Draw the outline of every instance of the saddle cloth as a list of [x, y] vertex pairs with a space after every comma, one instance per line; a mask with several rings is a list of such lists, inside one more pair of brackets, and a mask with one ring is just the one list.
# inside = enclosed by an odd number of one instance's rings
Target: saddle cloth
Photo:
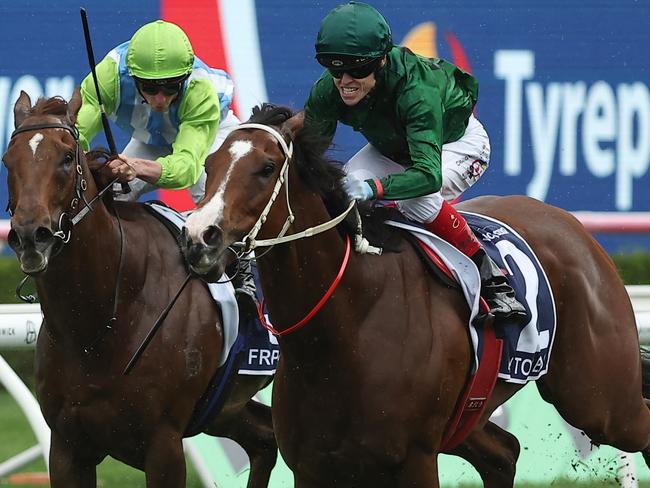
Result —
[[[556, 322], [556, 309], [548, 279], [536, 255], [520, 235], [504, 223], [487, 216], [466, 212], [462, 212], [468, 223], [490, 256], [504, 272], [518, 299], [526, 308], [527, 320], [522, 323], [504, 320], [495, 323], [496, 336], [504, 342], [498, 377], [511, 383], [524, 383], [538, 379], [546, 373], [554, 338]], [[482, 348], [482, 329], [473, 325], [478, 314], [480, 279], [478, 270], [472, 261], [456, 248], [437, 236], [414, 224], [389, 220], [387, 224], [409, 231], [437, 253], [459, 283], [470, 309], [469, 330], [474, 352], [474, 372], [477, 366]]]

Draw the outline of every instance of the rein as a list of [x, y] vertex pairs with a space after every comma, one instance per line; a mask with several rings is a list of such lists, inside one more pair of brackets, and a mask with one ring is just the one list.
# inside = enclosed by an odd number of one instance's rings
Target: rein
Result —
[[[241, 247], [244, 254], [259, 247], [268, 247], [314, 236], [334, 228], [343, 221], [354, 208], [357, 221], [357, 229], [355, 235], [355, 252], [364, 253], [381, 254], [381, 249], [369, 245], [368, 241], [362, 236], [361, 219], [354, 199], [350, 202], [348, 208], [338, 216], [326, 222], [297, 233], [286, 236], [285, 235], [290, 226], [296, 219], [290, 206], [288, 173], [289, 165], [293, 158], [293, 140], [288, 144], [278, 131], [267, 125], [252, 123], [243, 123], [233, 130], [254, 129], [262, 130], [272, 135], [282, 149], [284, 156], [284, 161], [277, 180], [270, 197], [260, 216], [247, 235], [239, 242], [233, 243], [232, 247]], [[258, 305], [258, 313], [260, 321], [267, 330], [276, 336], [281, 337], [302, 328], [318, 313], [329, 299], [339, 284], [349, 261], [351, 245], [349, 236], [346, 236], [346, 249], [342, 264], [336, 277], [325, 294], [311, 311], [302, 319], [286, 329], [279, 331], [267, 322], [263, 312], [264, 302]], [[256, 240], [257, 236], [267, 219], [269, 213], [281, 190], [284, 183], [288, 211], [288, 215], [277, 237], [272, 239]]]
[[346, 251], [341, 266], [337, 275], [325, 294], [308, 314], [302, 319], [293, 325], [281, 331], [277, 330], [267, 321], [263, 311], [264, 307], [264, 301], [257, 305], [259, 319], [262, 325], [271, 333], [276, 336], [280, 337], [284, 336], [301, 328], [309, 322], [323, 307], [338, 286], [347, 267], [349, 260], [351, 246], [349, 236], [346, 236]]
[[[338, 216], [326, 222], [297, 233], [285, 236], [289, 226], [296, 220], [290, 205], [288, 177], [287, 176], [290, 163], [293, 157], [293, 142], [287, 143], [280, 133], [272, 127], [266, 125], [253, 123], [245, 123], [238, 126], [233, 130], [252, 129], [259, 129], [271, 134], [282, 148], [285, 158], [277, 180], [268, 202], [251, 230], [241, 241], [233, 243], [232, 246], [243, 248], [246, 253], [258, 247], [268, 247], [314, 236], [334, 228], [344, 220], [351, 211], [355, 209], [357, 224], [357, 230], [355, 234], [355, 252], [381, 255], [381, 249], [369, 245], [368, 241], [362, 236], [361, 227], [361, 218], [356, 207], [356, 201], [352, 200], [346, 209]], [[285, 190], [288, 212], [287, 218], [280, 232], [276, 238], [260, 240], [256, 240], [257, 235], [266, 221], [271, 208], [277, 197], [283, 184], [285, 184]]]
[[[70, 202], [68, 211], [63, 210], [58, 221], [58, 229], [53, 232], [54, 237], [58, 238], [60, 243], [53, 256], [57, 255], [70, 240], [73, 228], [90, 212], [94, 209], [93, 204], [109, 190], [118, 179], [117, 177], [88, 202], [84, 193], [87, 188], [87, 182], [83, 175], [83, 168], [81, 164], [81, 147], [79, 141], [79, 133], [76, 127], [63, 124], [48, 123], [29, 125], [15, 129], [11, 135], [10, 139], [23, 132], [45, 129], [63, 129], [69, 132], [76, 142], [75, 157], [75, 195]], [[111, 316], [96, 338], [87, 346], [82, 349], [85, 354], [89, 354], [111, 328], [116, 320], [121, 275], [123, 266], [124, 242], [124, 236], [122, 224], [117, 209], [114, 208], [120, 235], [120, 246], [115, 290], [113, 300], [113, 308]], [[18, 286], [16, 291], [19, 298], [29, 303], [33, 303], [36, 299], [33, 295], [23, 296], [20, 292], [28, 277], [26, 276]], [[68, 214], [76, 209], [80, 201], [83, 201], [85, 206], [81, 209], [71, 218]]]

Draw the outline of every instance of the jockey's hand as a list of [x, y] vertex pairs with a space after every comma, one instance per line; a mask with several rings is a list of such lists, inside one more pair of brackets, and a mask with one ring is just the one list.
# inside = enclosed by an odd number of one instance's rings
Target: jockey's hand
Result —
[[372, 199], [374, 195], [372, 188], [367, 182], [351, 174], [347, 174], [343, 179], [342, 182], [344, 189], [351, 199], [362, 201]]
[[162, 171], [162, 166], [158, 161], [128, 156], [124, 154], [119, 154], [117, 158], [108, 163], [108, 167], [112, 169], [114, 175], [118, 177], [120, 182], [128, 182], [136, 178], [140, 179], [155, 185], [161, 177]]
[[105, 166], [110, 169], [113, 176], [118, 178], [118, 182], [129, 182], [137, 177], [137, 173], [135, 168], [120, 155], [117, 158], [110, 161]]

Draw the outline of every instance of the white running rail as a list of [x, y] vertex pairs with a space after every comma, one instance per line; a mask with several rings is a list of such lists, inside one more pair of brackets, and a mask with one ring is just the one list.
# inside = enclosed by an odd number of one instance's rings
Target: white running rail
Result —
[[[39, 406], [31, 392], [0, 354], [0, 382], [14, 398], [24, 413], [38, 441], [38, 445], [18, 454], [10, 459], [0, 463], [0, 478], [6, 477], [42, 455], [48, 465], [50, 431], [41, 414]], [[0, 305], [0, 351], [11, 349], [34, 349], [42, 318], [39, 305], [12, 304], [10, 305]], [[627, 287], [634, 308], [641, 344], [650, 344], [650, 285]], [[184, 443], [186, 451], [206, 488], [215, 487], [212, 478], [199, 451], [186, 439]], [[623, 468], [627, 475], [619, 477], [624, 481], [624, 488], [637, 488], [637, 483], [633, 465], [629, 463]]]

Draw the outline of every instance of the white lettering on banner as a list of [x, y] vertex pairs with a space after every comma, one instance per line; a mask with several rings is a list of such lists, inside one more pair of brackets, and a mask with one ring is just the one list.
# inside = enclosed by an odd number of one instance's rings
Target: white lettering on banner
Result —
[[534, 158], [538, 170], [529, 184], [528, 193], [535, 195], [545, 191], [549, 186], [551, 178], [560, 118], [561, 88], [560, 84], [553, 84], [549, 86], [546, 96], [546, 109], [545, 111], [543, 88], [540, 84], [531, 83], [526, 85], [526, 93], [529, 105], [532, 145]]
[[4, 150], [14, 129], [14, 122], [13, 107], [20, 94], [21, 90], [25, 91], [30, 97], [33, 103], [40, 97], [52, 97], [57, 95], [61, 96], [67, 100], [71, 97], [75, 86], [75, 81], [72, 76], [56, 77], [50, 77], [45, 79], [44, 88], [37, 78], [31, 75], [24, 75], [14, 81], [9, 77], [0, 77], [0, 151], [4, 152]]
[[521, 129], [522, 109], [521, 105], [522, 95], [522, 81], [531, 78], [534, 73], [534, 56], [532, 52], [526, 51], [495, 51], [495, 74], [497, 78], [506, 80], [505, 91], [505, 103], [506, 109], [504, 115], [506, 121], [504, 170], [507, 175], [517, 175], [521, 173]]
[[578, 128], [578, 117], [580, 116], [586, 95], [586, 83], [579, 82], [574, 84], [568, 83], [563, 83], [562, 108], [563, 111], [562, 116], [563, 124], [561, 124], [560, 147], [560, 174], [567, 176], [575, 174], [577, 169], [577, 140], [576, 136]]
[[586, 106], [584, 110], [583, 121], [582, 139], [585, 162], [591, 173], [600, 178], [611, 176], [615, 169], [614, 151], [611, 144], [615, 139], [616, 133], [615, 107], [616, 103], [612, 89], [607, 83], [600, 81], [595, 84], [589, 89]]
[[[620, 131], [617, 147], [617, 172], [616, 185], [617, 207], [631, 208], [631, 196], [633, 192], [632, 179], [639, 179], [647, 173], [650, 163], [650, 106], [650, 93], [647, 86], [642, 83], [638, 82], [631, 85], [619, 85], [617, 89], [617, 97], [619, 101], [618, 110], [618, 120]], [[638, 121], [637, 145], [634, 144], [634, 125], [635, 115]], [[622, 195], [630, 195], [630, 199], [621, 198]]]
[[614, 87], [605, 81], [597, 81], [588, 87], [584, 81], [543, 83], [531, 81], [535, 74], [535, 53], [527, 50], [500, 50], [495, 53], [495, 76], [505, 81], [505, 125], [504, 172], [512, 177], [522, 173], [522, 128], [525, 105], [530, 128], [534, 172], [527, 188], [527, 195], [543, 200], [547, 197], [553, 172], [553, 163], [559, 151], [558, 169], [562, 176], [576, 175], [578, 155], [577, 145], [579, 139], [586, 169], [596, 178], [615, 177], [615, 207], [619, 210], [630, 210], [633, 203], [633, 183], [647, 174], [650, 164], [650, 90], [643, 82], [622, 83]]

